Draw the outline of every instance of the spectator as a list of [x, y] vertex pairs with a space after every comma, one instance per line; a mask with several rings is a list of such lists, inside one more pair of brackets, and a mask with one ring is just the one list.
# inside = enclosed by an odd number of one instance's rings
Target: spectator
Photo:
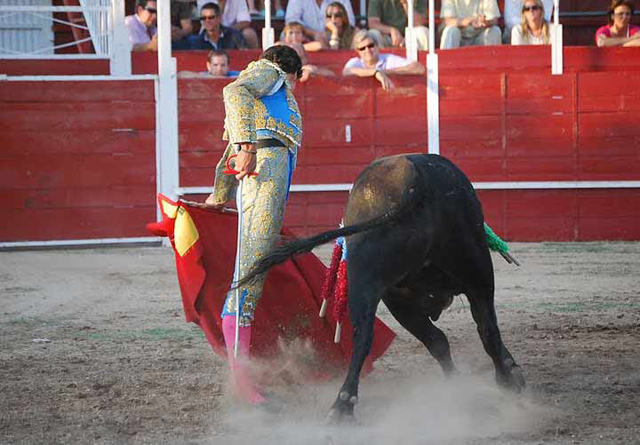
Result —
[[229, 70], [230, 56], [223, 50], [212, 50], [208, 52], [206, 65], [208, 74], [213, 77], [236, 77], [241, 73], [238, 71], [233, 71]]
[[188, 71], [181, 71], [178, 73], [178, 77], [183, 78], [225, 78], [236, 77], [241, 73], [238, 71], [230, 71], [229, 68], [230, 58], [226, 51], [222, 50], [212, 50], [208, 52], [206, 64], [207, 71], [198, 72]]
[[524, 0], [521, 16], [521, 24], [515, 26], [512, 30], [511, 45], [546, 45], [550, 44], [550, 32], [552, 25], [546, 20], [544, 6], [542, 0]]
[[[516, 26], [522, 23], [522, 12], [523, 0], [505, 0], [504, 9], [504, 19], [505, 27], [503, 35], [503, 43], [507, 43], [511, 42], [512, 36], [512, 29]], [[551, 22], [551, 18], [553, 10], [554, 0], [542, 0], [544, 8], [544, 18], [547, 22]]]
[[189, 45], [187, 37], [193, 33], [192, 15], [193, 2], [190, 0], [171, 0], [170, 5], [172, 32], [172, 50], [182, 50], [189, 49]]
[[337, 1], [334, 1], [329, 4], [326, 10], [326, 29], [325, 33], [331, 49], [351, 49], [353, 46], [353, 37], [357, 29], [349, 23], [347, 11], [343, 4]]
[[309, 79], [311, 75], [322, 76], [334, 76], [335, 74], [331, 70], [313, 65], [308, 63], [308, 57], [306, 51], [307, 47], [311, 47], [310, 51], [314, 51], [321, 48], [315, 48], [320, 42], [309, 42], [303, 45], [303, 25], [296, 22], [290, 22], [285, 27], [283, 31], [284, 41], [280, 42], [276, 42], [276, 44], [282, 44], [293, 48], [298, 54], [303, 65], [302, 68], [302, 74], [299, 80], [304, 83]]
[[[157, 51], [158, 46], [156, 25], [157, 21], [157, 4], [156, 0], [136, 0], [136, 14], [125, 17], [125, 25], [128, 31], [129, 40], [132, 51]], [[174, 49], [186, 49], [187, 45], [184, 36], [191, 31], [177, 26], [172, 26], [172, 32], [171, 36]]]
[[440, 14], [442, 21], [441, 28], [442, 30], [440, 48], [445, 49], [457, 48], [461, 46], [480, 45], [500, 45], [502, 38], [500, 29], [497, 25], [500, 14], [496, 0], [443, 0]]
[[[408, 9], [408, 5], [407, 0], [370, 0], [368, 7], [368, 27], [377, 35], [382, 47], [401, 47], [405, 45], [404, 33], [408, 23], [407, 13]], [[415, 0], [414, 7], [414, 33], [418, 45], [418, 49], [424, 50], [428, 50], [428, 29], [426, 26], [428, 19], [426, 13], [427, 5], [426, 0]]]
[[[222, 19], [221, 24], [226, 27], [235, 29], [241, 32], [248, 48], [254, 49], [259, 47], [259, 40], [256, 32], [251, 26], [251, 17], [245, 0], [213, 0], [213, 3], [217, 4], [222, 12]], [[197, 0], [199, 8], [200, 6], [212, 0]]]
[[640, 27], [635, 25], [630, 24], [634, 9], [634, 3], [630, 0], [613, 0], [610, 8], [607, 13], [608, 17], [608, 24], [598, 29], [595, 36], [597, 47], [610, 46], [640, 46]]
[[[282, 32], [283, 40], [275, 43], [278, 44], [286, 44], [296, 50], [303, 61], [303, 66], [307, 58], [306, 51], [317, 51], [326, 47], [320, 42], [313, 41], [304, 43], [305, 38], [304, 33], [304, 26], [298, 22], [288, 22], [285, 26]], [[302, 51], [298, 50], [298, 47], [302, 48]]]
[[189, 36], [189, 49], [207, 49], [211, 50], [242, 49], [246, 48], [246, 44], [240, 31], [221, 25], [221, 18], [220, 9], [217, 4], [211, 3], [206, 3], [201, 9], [201, 18], [202, 29], [198, 35]]
[[[307, 39], [312, 41], [321, 42], [324, 47], [328, 47], [327, 37], [325, 33], [326, 29], [326, 12], [328, 5], [335, 0], [289, 0], [286, 11], [285, 19], [285, 23], [298, 22], [304, 25], [304, 33]], [[337, 0], [343, 5], [347, 13], [351, 26], [355, 26], [355, 18], [350, 0]]]
[[175, 38], [180, 39], [186, 37], [194, 32], [192, 22], [193, 8], [194, 6], [192, 0], [171, 0], [170, 3], [171, 21], [172, 29], [175, 35]]
[[157, 5], [155, 0], [136, 0], [136, 7], [135, 5], [136, 14], [125, 17], [125, 25], [128, 31], [129, 41], [132, 51], [157, 51], [157, 31], [156, 27], [157, 17]]
[[343, 71], [343, 76], [374, 77], [382, 86], [386, 92], [394, 88], [394, 85], [388, 75], [417, 75], [424, 74], [425, 70], [423, 66], [418, 62], [413, 62], [407, 59], [391, 54], [379, 54], [379, 48], [378, 35], [370, 30], [362, 30], [357, 32], [354, 38], [354, 46], [357, 52], [358, 56], [349, 60], [344, 66]]

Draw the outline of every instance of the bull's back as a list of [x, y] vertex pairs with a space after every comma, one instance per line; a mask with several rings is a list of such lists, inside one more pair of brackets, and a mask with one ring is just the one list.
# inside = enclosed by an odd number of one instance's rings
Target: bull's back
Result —
[[414, 185], [417, 177], [415, 167], [406, 154], [378, 159], [365, 168], [357, 178], [350, 193], [344, 216], [345, 226], [369, 220], [397, 207], [404, 200], [408, 190]]
[[416, 208], [411, 214], [413, 218], [423, 220], [428, 219], [433, 229], [437, 231], [440, 225], [448, 234], [451, 228], [482, 234], [484, 220], [481, 205], [468, 178], [456, 165], [444, 157], [437, 155], [419, 153], [393, 156], [378, 159], [363, 170], [356, 180], [350, 195], [344, 217], [345, 225], [362, 222], [378, 216], [395, 208], [407, 200], [412, 201]]

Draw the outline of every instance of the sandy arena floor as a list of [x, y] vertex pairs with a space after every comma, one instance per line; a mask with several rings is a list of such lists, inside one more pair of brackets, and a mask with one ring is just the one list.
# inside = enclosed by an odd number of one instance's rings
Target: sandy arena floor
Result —
[[[498, 317], [505, 343], [523, 369], [529, 387], [521, 398], [500, 391], [493, 380], [493, 365], [481, 346], [465, 299], [458, 297], [437, 323], [449, 336], [455, 361], [462, 374], [452, 382], [444, 379], [438, 365], [422, 346], [380, 308], [379, 315], [400, 335], [361, 387], [357, 426], [325, 427], [324, 417], [342, 381], [316, 386], [273, 380], [270, 390], [288, 402], [283, 413], [275, 415], [236, 406], [225, 391], [226, 363], [214, 355], [197, 326], [185, 324], [171, 250], [164, 248], [138, 248], [0, 253], [0, 443], [148, 443], [365, 444], [640, 444], [640, 243], [515, 243], [510, 247], [523, 266], [517, 269], [495, 256]], [[317, 252], [326, 259], [329, 250], [325, 247]]]

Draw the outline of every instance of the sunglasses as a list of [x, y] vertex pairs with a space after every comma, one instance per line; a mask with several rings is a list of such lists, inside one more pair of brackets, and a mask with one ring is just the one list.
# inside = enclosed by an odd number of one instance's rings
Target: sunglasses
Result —
[[145, 10], [152, 14], [157, 14], [157, 9], [148, 7], [146, 7]]
[[366, 49], [371, 49], [375, 47], [377, 45], [373, 42], [369, 44], [362, 47], [355, 48], [360, 52], [363, 51]]
[[533, 11], [537, 11], [541, 10], [541, 7], [537, 5], [532, 5], [534, 6], [527, 6], [523, 7], [523, 12]]
[[202, 16], [201, 15], [200, 20], [204, 21], [217, 19], [218, 15], [212, 15], [210, 16]]
[[326, 18], [343, 18], [343, 16], [342, 12], [338, 12], [336, 13], [328, 13], [326, 14]]

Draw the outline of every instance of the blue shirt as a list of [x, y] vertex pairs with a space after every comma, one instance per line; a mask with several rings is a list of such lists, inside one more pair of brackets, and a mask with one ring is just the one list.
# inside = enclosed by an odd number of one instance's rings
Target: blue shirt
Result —
[[240, 31], [235, 29], [226, 27], [221, 25], [221, 34], [218, 41], [214, 43], [208, 38], [208, 34], [204, 31], [197, 35], [192, 35], [187, 38], [189, 49], [194, 50], [216, 50], [239, 49], [247, 49], [246, 43]]

